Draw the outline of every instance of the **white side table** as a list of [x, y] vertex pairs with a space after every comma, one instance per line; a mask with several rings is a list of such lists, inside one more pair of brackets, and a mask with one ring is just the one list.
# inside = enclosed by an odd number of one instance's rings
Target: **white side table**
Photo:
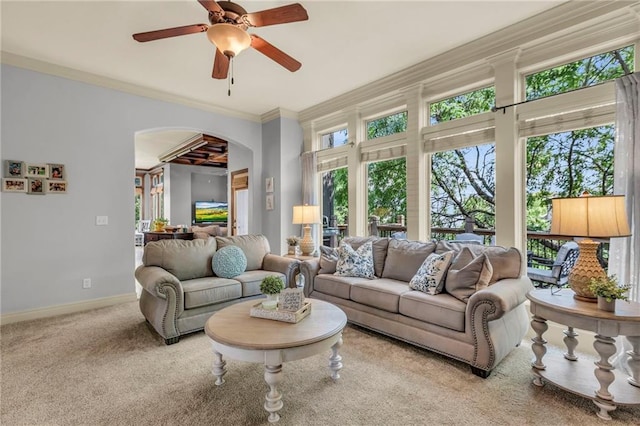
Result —
[[[616, 301], [616, 311], [612, 313], [599, 310], [596, 303], [585, 302], [574, 299], [572, 290], [564, 289], [554, 295], [547, 289], [531, 290], [527, 296], [531, 303], [532, 320], [531, 325], [536, 334], [532, 346], [535, 358], [532, 362], [533, 383], [538, 386], [543, 386], [545, 380], [571, 392], [591, 399], [600, 410], [596, 415], [605, 420], [611, 420], [609, 412], [616, 409], [616, 405], [640, 405], [640, 303], [620, 301]], [[549, 356], [542, 362], [547, 350], [543, 333], [548, 330], [547, 320], [568, 326], [564, 340], [567, 350], [563, 358]], [[593, 362], [579, 359], [574, 352], [578, 344], [577, 335], [574, 328], [596, 332], [593, 347], [601, 358], [595, 362], [596, 368], [594, 372]], [[631, 377], [616, 369], [609, 362], [609, 358], [616, 353], [615, 340], [616, 336], [625, 336], [633, 348], [627, 352]]]

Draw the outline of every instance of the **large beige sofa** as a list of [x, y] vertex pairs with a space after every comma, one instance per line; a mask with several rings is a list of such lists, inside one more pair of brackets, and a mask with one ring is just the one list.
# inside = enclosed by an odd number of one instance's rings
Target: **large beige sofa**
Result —
[[[178, 342], [181, 335], [202, 330], [207, 319], [216, 311], [239, 301], [262, 297], [259, 287], [264, 276], [275, 275], [282, 277], [287, 285], [295, 285], [294, 277], [298, 269], [298, 260], [271, 254], [268, 240], [262, 235], [244, 235], [229, 237], [211, 237], [207, 239], [181, 240], [162, 240], [149, 243], [145, 247], [141, 266], [136, 269], [135, 276], [143, 288], [139, 302], [141, 311], [149, 323], [162, 337], [167, 345]], [[238, 275], [231, 278], [215, 276], [212, 266], [212, 259], [217, 250], [230, 245], [239, 247], [246, 257], [246, 269]]]
[[[528, 315], [524, 305], [527, 293], [532, 287], [531, 280], [524, 274], [520, 252], [515, 248], [446, 242], [422, 242], [371, 237], [365, 238], [352, 237], [344, 240], [355, 249], [367, 241], [373, 241], [373, 260], [376, 278], [372, 279], [335, 275], [336, 260], [326, 247], [319, 259], [306, 260], [299, 265], [305, 279], [305, 295], [331, 302], [343, 309], [350, 322], [468, 363], [475, 375], [487, 378], [492, 369], [515, 347], [519, 345], [528, 328]], [[489, 284], [476, 290], [471, 282], [466, 296], [461, 299], [459, 292], [449, 293], [445, 289], [439, 294], [434, 295], [410, 288], [409, 283], [429, 254], [453, 251], [453, 260], [445, 279], [457, 284], [465, 278], [464, 272], [452, 269], [464, 266], [455, 263], [466, 246], [465, 256], [482, 257], [483, 273], [491, 276]]]

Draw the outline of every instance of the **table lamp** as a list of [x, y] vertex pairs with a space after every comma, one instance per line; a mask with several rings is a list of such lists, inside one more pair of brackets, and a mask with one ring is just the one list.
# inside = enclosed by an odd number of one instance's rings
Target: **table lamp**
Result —
[[293, 206], [293, 224], [300, 224], [304, 225], [304, 232], [302, 240], [300, 242], [301, 253], [305, 256], [310, 256], [315, 249], [315, 244], [311, 234], [311, 224], [316, 224], [321, 223], [320, 209], [319, 206], [306, 204], [299, 206]]
[[596, 302], [596, 297], [588, 288], [591, 279], [607, 276], [595, 254], [600, 243], [590, 238], [604, 238], [625, 237], [631, 235], [626, 213], [624, 195], [600, 196], [592, 196], [585, 192], [582, 196], [571, 198], [552, 198], [552, 213], [551, 234], [575, 237], [586, 237], [576, 241], [579, 247], [579, 256], [568, 277], [568, 284], [575, 293], [574, 298], [585, 301]]

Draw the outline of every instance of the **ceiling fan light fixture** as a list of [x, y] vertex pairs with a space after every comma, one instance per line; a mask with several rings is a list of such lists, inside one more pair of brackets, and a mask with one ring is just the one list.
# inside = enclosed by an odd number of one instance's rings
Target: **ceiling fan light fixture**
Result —
[[207, 36], [212, 43], [224, 54], [229, 57], [234, 57], [242, 51], [248, 48], [251, 44], [251, 37], [246, 31], [232, 24], [226, 23], [218, 23], [210, 26], [207, 31]]

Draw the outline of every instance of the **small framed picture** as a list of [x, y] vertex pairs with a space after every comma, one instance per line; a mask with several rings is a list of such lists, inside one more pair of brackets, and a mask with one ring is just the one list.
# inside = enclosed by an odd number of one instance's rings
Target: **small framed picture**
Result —
[[271, 193], [274, 192], [274, 179], [273, 177], [269, 177], [265, 179], [265, 190], [267, 193]]
[[266, 210], [274, 210], [274, 194], [267, 194], [266, 197]]
[[25, 176], [25, 163], [21, 161], [9, 160], [5, 160], [5, 172], [4, 176], [8, 178], [17, 178]]
[[279, 309], [281, 310], [295, 312], [301, 309], [304, 305], [304, 296], [303, 289], [299, 288], [288, 288], [280, 292], [279, 301]]
[[52, 179], [61, 180], [65, 180], [66, 178], [65, 167], [63, 164], [48, 164], [49, 170], [49, 178]]
[[28, 184], [28, 180], [25, 178], [2, 178], [2, 192], [19, 192], [23, 193], [27, 192]]
[[47, 193], [58, 194], [63, 194], [67, 192], [67, 183], [66, 181], [56, 180], [47, 180], [46, 183], [46, 191]]
[[142, 177], [140, 176], [135, 176], [134, 181], [135, 188], [136, 187], [142, 187]]
[[47, 164], [31, 164], [27, 163], [26, 166], [26, 170], [25, 177], [48, 178], [49, 176], [49, 169]]
[[40, 195], [44, 195], [45, 191], [45, 184], [46, 180], [41, 178], [29, 178], [28, 181], [28, 192], [29, 194]]

